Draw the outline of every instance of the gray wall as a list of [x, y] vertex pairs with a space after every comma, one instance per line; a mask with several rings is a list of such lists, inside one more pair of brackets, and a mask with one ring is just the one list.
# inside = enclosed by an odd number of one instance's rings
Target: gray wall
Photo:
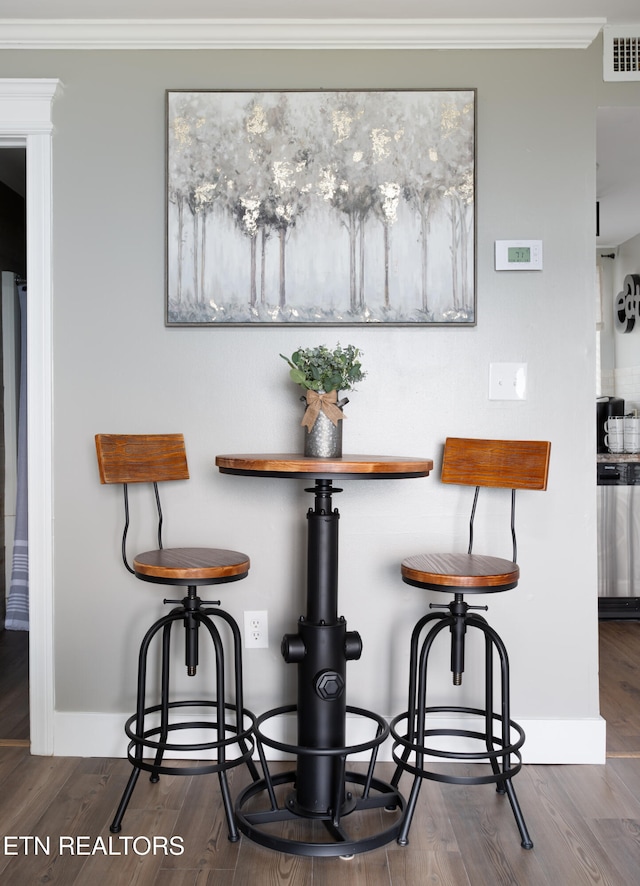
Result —
[[[489, 616], [512, 651], [514, 715], [531, 723], [569, 722], [588, 728], [598, 716], [598, 678], [593, 407], [594, 379], [595, 110], [599, 103], [640, 104], [640, 84], [602, 84], [600, 41], [586, 51], [367, 52], [220, 51], [168, 52], [4, 52], [0, 58], [0, 77], [60, 77], [65, 90], [54, 106], [54, 352], [55, 664], [56, 710], [61, 714], [119, 715], [132, 709], [137, 638], [161, 609], [161, 593], [125, 574], [118, 557], [120, 497], [115, 488], [99, 486], [93, 446], [95, 432], [185, 432], [193, 479], [168, 490], [168, 541], [215, 544], [247, 550], [254, 564], [249, 578], [220, 592], [239, 620], [244, 609], [268, 609], [272, 645], [246, 654], [247, 704], [257, 710], [294, 699], [294, 672], [279, 657], [280, 636], [294, 629], [304, 604], [303, 516], [309, 503], [301, 482], [221, 476], [213, 466], [217, 452], [284, 451], [300, 447], [298, 392], [289, 382], [280, 354], [301, 345], [350, 341], [363, 349], [368, 377], [350, 399], [344, 451], [434, 456], [437, 469], [445, 435], [545, 438], [553, 441], [549, 491], [522, 495], [519, 510], [521, 581], [518, 590], [491, 598]], [[478, 326], [473, 329], [166, 329], [163, 322], [164, 256], [164, 95], [166, 88], [308, 88], [477, 87], [477, 198]], [[424, 595], [399, 581], [399, 560], [423, 548], [447, 548], [465, 536], [468, 495], [440, 485], [437, 470], [427, 480], [347, 483], [338, 503], [341, 511], [341, 612], [364, 639], [364, 654], [349, 667], [349, 702], [392, 714], [404, 706], [408, 635], [425, 606]], [[496, 273], [493, 269], [493, 241], [518, 237], [543, 239], [545, 265], [542, 273]], [[528, 399], [518, 403], [487, 400], [488, 365], [491, 360], [528, 363]], [[452, 690], [444, 653], [442, 678], [434, 684], [442, 698]], [[508, 532], [491, 539], [494, 550], [509, 555]], [[476, 685], [471, 672], [461, 693], [468, 698]], [[501, 500], [490, 497], [491, 514], [503, 511]], [[579, 752], [558, 747], [557, 756]]]

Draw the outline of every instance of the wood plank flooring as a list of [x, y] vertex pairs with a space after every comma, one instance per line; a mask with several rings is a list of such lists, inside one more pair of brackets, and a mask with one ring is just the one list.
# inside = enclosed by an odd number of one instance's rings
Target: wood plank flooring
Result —
[[[263, 848], [242, 837], [238, 844], [228, 842], [216, 776], [165, 776], [154, 786], [142, 775], [123, 823], [123, 832], [110, 843], [108, 827], [131, 767], [125, 760], [31, 756], [25, 747], [0, 747], [0, 882], [5, 886], [56, 884], [60, 886], [257, 886], [331, 886], [348, 879], [351, 886], [628, 886], [637, 882], [640, 859], [640, 730], [638, 698], [640, 683], [640, 622], [601, 622], [601, 709], [609, 724], [610, 757], [604, 766], [525, 766], [513, 781], [535, 846], [531, 851], [523, 850], [508, 801], [490, 786], [459, 786], [426, 782], [422, 788], [407, 848], [393, 843], [350, 860], [300, 857]], [[157, 842], [156, 851], [145, 851], [153, 837], [181, 837], [185, 852], [176, 856]], [[230, 773], [233, 797], [249, 780], [243, 768]], [[392, 764], [380, 764], [380, 777], [390, 778]], [[138, 851], [123, 852], [135, 837]], [[406, 796], [410, 784], [401, 782]]]
[[[26, 748], [0, 748], [0, 880], [4, 886], [27, 886], [47, 883], [62, 886], [129, 886], [257, 886], [331, 886], [348, 878], [351, 886], [416, 886], [429, 883], [444, 886], [560, 886], [625, 886], [636, 882], [640, 855], [640, 763], [635, 759], [613, 759], [604, 766], [526, 766], [514, 782], [535, 845], [532, 851], [523, 851], [507, 798], [497, 795], [490, 785], [473, 787], [424, 783], [407, 847], [393, 843], [352, 859], [302, 857], [261, 848], [243, 837], [233, 845], [228, 840], [215, 776], [165, 776], [155, 786], [141, 776], [120, 834], [109, 843], [109, 824], [130, 767], [124, 760], [30, 757]], [[153, 837], [181, 837], [185, 852], [175, 856], [156, 839], [156, 851], [148, 849]], [[232, 794], [247, 780], [244, 771], [233, 774]], [[391, 764], [381, 765], [383, 778], [390, 775]]]
[[607, 723], [607, 755], [640, 756], [640, 621], [631, 620], [613, 621], [599, 622], [600, 664], [600, 711]]

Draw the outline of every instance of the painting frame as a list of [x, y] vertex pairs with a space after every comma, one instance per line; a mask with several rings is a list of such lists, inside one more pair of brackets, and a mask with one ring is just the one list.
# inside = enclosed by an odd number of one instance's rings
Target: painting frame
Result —
[[165, 322], [167, 326], [245, 327], [328, 326], [426, 326], [473, 327], [477, 324], [476, 211], [476, 89], [437, 89], [323, 90], [166, 90]]

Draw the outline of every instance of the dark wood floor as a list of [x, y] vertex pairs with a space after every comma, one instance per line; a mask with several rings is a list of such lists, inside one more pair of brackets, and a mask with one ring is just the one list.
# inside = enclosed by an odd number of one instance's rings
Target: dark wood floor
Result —
[[[351, 886], [567, 886], [625, 886], [637, 882], [640, 859], [640, 747], [638, 721], [640, 623], [601, 623], [602, 665], [602, 712], [609, 722], [610, 754], [606, 766], [525, 766], [514, 782], [535, 846], [530, 852], [522, 849], [508, 801], [489, 785], [469, 787], [426, 782], [420, 797], [407, 848], [393, 843], [349, 860], [301, 857], [261, 848], [243, 837], [236, 845], [228, 842], [215, 776], [164, 777], [154, 786], [143, 776], [135, 790], [120, 836], [144, 838], [137, 845], [144, 851], [147, 838], [176, 835], [184, 840], [184, 854], [108, 854], [108, 826], [130, 768], [126, 760], [31, 757], [25, 748], [0, 746], [0, 865], [2, 886], [27, 886], [31, 884], [175, 886], [331, 886], [348, 879]], [[244, 770], [232, 773], [232, 795], [249, 780]], [[59, 850], [82, 835], [88, 839], [79, 846], [84, 855]], [[22, 835], [41, 838], [36, 855], [33, 842], [5, 839]], [[110, 852], [121, 851], [124, 843], [115, 837]], [[389, 777], [392, 765], [383, 763], [380, 775]], [[610, 671], [609, 661], [619, 670], [616, 676]]]
[[0, 630], [0, 743], [21, 741], [28, 743], [29, 735], [28, 659], [29, 632]]
[[[582, 886], [626, 886], [637, 881], [640, 852], [640, 766], [636, 759], [611, 759], [606, 766], [526, 766], [516, 779], [517, 792], [536, 847], [530, 851], [522, 849], [508, 802], [488, 785], [471, 787], [425, 783], [406, 848], [393, 843], [346, 861], [339, 858], [308, 858], [277, 852], [255, 845], [244, 837], [234, 845], [227, 840], [215, 776], [163, 777], [156, 786], [141, 778], [124, 821], [122, 834], [109, 845], [108, 826], [130, 767], [124, 760], [30, 757], [26, 748], [0, 748], [0, 817], [5, 854], [0, 855], [0, 879], [4, 886], [27, 886], [44, 883], [65, 886], [96, 886], [134, 883], [149, 886], [263, 886], [331, 886], [348, 879], [351, 886], [413, 886], [425, 883], [447, 886]], [[152, 837], [180, 837], [185, 842], [183, 855], [146, 852]], [[40, 838], [39, 846], [16, 839], [23, 835]], [[233, 776], [232, 795], [238, 790], [243, 775]], [[124, 845], [137, 845], [139, 853], [124, 854]], [[382, 764], [382, 774], [388, 776], [391, 764]]]

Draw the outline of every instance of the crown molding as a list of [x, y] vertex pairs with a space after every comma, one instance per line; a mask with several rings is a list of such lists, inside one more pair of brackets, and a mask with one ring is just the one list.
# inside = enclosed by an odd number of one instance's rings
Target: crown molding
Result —
[[105, 49], [133, 49], [469, 49], [583, 49], [589, 46], [606, 23], [604, 18], [532, 18], [526, 19], [222, 19], [105, 20], [0, 19], [0, 49]]
[[0, 137], [17, 132], [23, 134], [50, 132], [52, 128], [51, 117], [51, 103], [62, 90], [62, 84], [57, 79], [0, 79]]

